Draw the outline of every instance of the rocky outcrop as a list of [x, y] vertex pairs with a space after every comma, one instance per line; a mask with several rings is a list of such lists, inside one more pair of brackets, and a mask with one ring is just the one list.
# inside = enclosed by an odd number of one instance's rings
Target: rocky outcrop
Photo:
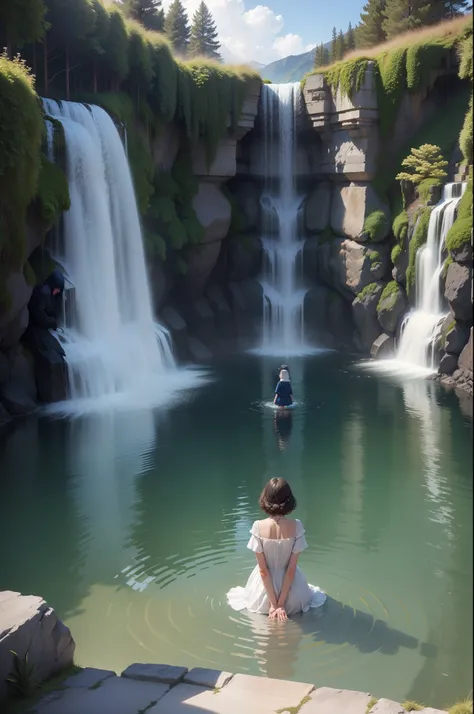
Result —
[[350, 350], [353, 346], [352, 337], [353, 327], [350, 302], [345, 299], [336, 291], [323, 285], [318, 285], [311, 288], [305, 296], [304, 310], [305, 326], [305, 334], [310, 341], [316, 344], [339, 350]]
[[2, 591], [0, 595], [0, 703], [10, 695], [6, 678], [15, 672], [15, 658], [12, 651], [17, 654], [21, 663], [28, 654], [28, 664], [33, 666], [35, 675], [40, 683], [72, 664], [75, 647], [70, 631], [58, 618], [55, 612], [40, 596], [26, 596], [10, 591]]
[[364, 242], [368, 240], [369, 236], [366, 229], [366, 224], [370, 216], [378, 212], [382, 213], [386, 220], [380, 220], [380, 229], [375, 232], [371, 239], [377, 242], [383, 241], [388, 235], [390, 228], [390, 213], [387, 207], [381, 202], [370, 183], [352, 183], [350, 184], [336, 184], [333, 188], [331, 204], [330, 226], [334, 233]]
[[315, 186], [311, 191], [308, 196], [305, 203], [305, 224], [306, 228], [309, 233], [321, 233], [330, 225], [332, 189], [334, 189], [329, 181], [322, 181]]
[[368, 354], [371, 350], [373, 344], [383, 331], [378, 320], [377, 313], [377, 307], [384, 287], [383, 283], [379, 282], [372, 284], [358, 295], [352, 304], [353, 316], [356, 330], [355, 339], [356, 345], [361, 352]]
[[471, 294], [472, 270], [467, 266], [454, 262], [449, 265], [446, 277], [445, 290], [445, 297], [448, 302], [454, 316], [457, 320], [471, 324], [472, 322], [472, 303]]
[[395, 335], [403, 317], [408, 308], [408, 302], [406, 294], [402, 287], [395, 282], [388, 284], [392, 289], [387, 292], [382, 294], [381, 298], [377, 306], [377, 314], [380, 325], [385, 331], [391, 335]]
[[30, 413], [35, 410], [37, 403], [37, 391], [34, 373], [34, 366], [30, 356], [25, 352], [21, 346], [16, 346], [3, 355], [2, 361], [5, 369], [5, 361], [6, 363], [6, 377], [0, 381], [0, 401], [10, 415], [17, 416]]
[[359, 294], [366, 287], [373, 282], [383, 279], [387, 274], [390, 268], [389, 248], [385, 245], [367, 246], [348, 239], [335, 238], [319, 245], [317, 250], [318, 256], [318, 269], [319, 275], [325, 283], [336, 290], [349, 299]]

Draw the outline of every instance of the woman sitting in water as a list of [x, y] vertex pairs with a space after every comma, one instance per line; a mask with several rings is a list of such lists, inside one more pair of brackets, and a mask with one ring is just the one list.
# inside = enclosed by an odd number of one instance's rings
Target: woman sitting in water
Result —
[[266, 485], [260, 497], [259, 506], [268, 515], [267, 519], [255, 521], [250, 531], [251, 537], [247, 547], [256, 554], [257, 565], [252, 572], [245, 587], [232, 588], [227, 594], [228, 603], [235, 610], [239, 611], [245, 609], [255, 613], [268, 614], [270, 619], [287, 620], [288, 616], [322, 606], [326, 600], [326, 594], [317, 587], [308, 584], [303, 574], [297, 565], [299, 555], [307, 546], [304, 528], [300, 520], [286, 518], [296, 507], [296, 501], [289, 485], [284, 478], [273, 478]]
[[279, 376], [279, 381], [275, 389], [274, 404], [281, 408], [287, 408], [293, 404], [293, 397], [291, 384], [289, 378], [289, 372], [285, 369], [281, 369]]

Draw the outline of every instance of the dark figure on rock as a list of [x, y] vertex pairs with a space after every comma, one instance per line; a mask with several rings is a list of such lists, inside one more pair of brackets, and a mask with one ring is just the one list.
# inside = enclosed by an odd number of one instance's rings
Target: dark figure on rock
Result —
[[35, 376], [39, 399], [43, 402], [52, 402], [66, 399], [67, 381], [66, 363], [64, 359], [65, 353], [59, 342], [51, 332], [57, 330], [62, 304], [62, 294], [64, 290], [64, 275], [56, 268], [43, 284], [34, 288], [32, 295], [28, 304], [29, 316], [29, 324], [24, 337], [25, 344], [31, 353], [35, 364]]

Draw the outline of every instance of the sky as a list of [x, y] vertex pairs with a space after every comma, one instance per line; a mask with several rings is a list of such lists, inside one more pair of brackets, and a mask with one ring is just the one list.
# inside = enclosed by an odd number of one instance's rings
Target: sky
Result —
[[[262, 5], [256, 0], [205, 0], [213, 16], [217, 26], [223, 59], [227, 62], [239, 63], [256, 61], [265, 64], [292, 54], [300, 54], [311, 49], [316, 45], [330, 40], [333, 26], [346, 31], [349, 21], [354, 25], [359, 21], [360, 13], [365, 0], [325, 0], [285, 0], [262, 0]], [[201, 0], [182, 0], [191, 18]], [[172, 0], [163, 0], [163, 6], [166, 11]], [[326, 10], [330, 3], [330, 13]]]

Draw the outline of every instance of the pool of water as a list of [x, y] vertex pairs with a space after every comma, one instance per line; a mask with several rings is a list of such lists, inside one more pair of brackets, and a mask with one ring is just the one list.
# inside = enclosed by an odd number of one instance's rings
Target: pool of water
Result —
[[[326, 353], [290, 361], [297, 408], [280, 419], [268, 405], [272, 397], [273, 371], [280, 361], [253, 355], [231, 360], [212, 370], [209, 383], [185, 395], [185, 401], [169, 410], [86, 416], [72, 421], [31, 417], [0, 440], [0, 588], [42, 595], [73, 630], [78, 663], [120, 670], [135, 660], [217, 668], [305, 681], [321, 686], [360, 689], [399, 700], [409, 698], [440, 706], [467, 695], [472, 687], [472, 423], [461, 411], [457, 398], [430, 382], [369, 374], [341, 355]], [[323, 588], [329, 595], [326, 611], [296, 617], [287, 624], [269, 623], [266, 617], [233, 612], [226, 604], [226, 591], [234, 585], [244, 584], [254, 564], [254, 555], [245, 548], [251, 523], [259, 516], [257, 500], [264, 483], [275, 474], [288, 477], [299, 503], [295, 515], [304, 522], [309, 546], [299, 561], [310, 582]]]

